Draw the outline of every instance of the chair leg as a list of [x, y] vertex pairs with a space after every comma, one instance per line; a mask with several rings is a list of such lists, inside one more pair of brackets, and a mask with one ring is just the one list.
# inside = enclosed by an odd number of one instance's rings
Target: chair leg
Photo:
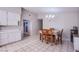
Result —
[[46, 37], [45, 40], [46, 44], [50, 43], [48, 41], [48, 37]]
[[43, 43], [43, 38], [41, 34], [40, 35], [40, 39]]
[[43, 42], [44, 39], [41, 35], [41, 41]]
[[50, 42], [46, 41], [46, 45], [47, 44]]
[[61, 44], [62, 44], [62, 37], [59, 38], [61, 39], [59, 39]]
[[55, 40], [54, 36], [52, 36], [51, 41], [51, 45], [52, 47], [55, 41], [54, 38]]
[[60, 39], [60, 43], [62, 44], [62, 39]]
[[41, 33], [40, 35], [40, 41], [41, 39]]
[[59, 44], [58, 43], [58, 38], [55, 37], [54, 40], [55, 38], [55, 45]]
[[53, 43], [53, 39], [52, 38], [50, 42]]
[[43, 38], [42, 41], [43, 43]]

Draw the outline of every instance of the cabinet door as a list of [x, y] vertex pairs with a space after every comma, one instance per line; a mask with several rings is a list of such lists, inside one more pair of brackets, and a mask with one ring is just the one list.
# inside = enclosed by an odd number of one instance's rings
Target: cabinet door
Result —
[[18, 20], [19, 22], [20, 18], [19, 14], [14, 13], [10, 12], [8, 12], [8, 25], [18, 25]]
[[21, 40], [20, 36], [21, 38], [20, 33], [16, 32], [10, 32], [9, 31], [8, 36], [9, 43], [14, 42], [20, 40]]
[[74, 37], [74, 48], [75, 50], [79, 50], [79, 37]]
[[1, 11], [0, 9], [0, 25], [7, 25], [7, 11]]
[[7, 33], [0, 33], [0, 45], [3, 45], [8, 43], [8, 37]]

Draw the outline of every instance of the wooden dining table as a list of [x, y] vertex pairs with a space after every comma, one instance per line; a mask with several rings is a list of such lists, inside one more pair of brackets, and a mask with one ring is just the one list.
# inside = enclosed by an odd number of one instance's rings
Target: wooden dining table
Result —
[[[56, 43], [57, 38], [58, 40], [58, 35], [57, 34], [60, 30], [55, 29], [51, 31], [53, 32], [51, 34], [47, 33], [42, 33], [43, 30], [38, 31], [40, 32], [40, 40], [41, 38], [41, 34], [43, 34], [49, 37], [50, 35], [52, 38], [55, 37], [53, 38], [55, 39], [51, 39], [51, 43]], [[49, 29], [48, 28], [48, 30], [49, 30]]]

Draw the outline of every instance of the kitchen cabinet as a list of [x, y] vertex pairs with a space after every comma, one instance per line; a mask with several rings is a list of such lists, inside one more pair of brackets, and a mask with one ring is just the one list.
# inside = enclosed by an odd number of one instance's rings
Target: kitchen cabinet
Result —
[[18, 22], [20, 21], [20, 15], [17, 13], [5, 11], [0, 10], [0, 25], [14, 25], [18, 26]]
[[[18, 40], [21, 40], [21, 33], [18, 27], [18, 22], [20, 21], [20, 15], [18, 13], [15, 13], [15, 12], [9, 12], [9, 11], [0, 10], [0, 26], [2, 26], [0, 31], [0, 46], [10, 43], [12, 43], [12, 42], [18, 41]], [[5, 26], [2, 26], [2, 25], [5, 25]], [[4, 27], [3, 29], [2, 27]], [[16, 27], [16, 28], [15, 27]], [[6, 28], [6, 29], [5, 29]]]
[[20, 16], [16, 13], [8, 12], [8, 25], [18, 25], [18, 21], [20, 20]]
[[8, 35], [8, 40], [10, 43], [13, 42], [20, 40], [21, 40], [21, 33], [17, 31], [12, 31], [14, 32], [9, 32]]
[[78, 37], [74, 37], [74, 42], [73, 40], [74, 44], [74, 51], [79, 51], [79, 37], [77, 36]]
[[8, 30], [0, 32], [0, 46], [10, 43], [15, 42], [21, 40], [21, 32], [16, 30]]
[[0, 45], [3, 45], [8, 43], [8, 37], [7, 33], [3, 32], [1, 32], [0, 35]]
[[0, 10], [0, 25], [7, 25], [7, 12], [5, 11]]

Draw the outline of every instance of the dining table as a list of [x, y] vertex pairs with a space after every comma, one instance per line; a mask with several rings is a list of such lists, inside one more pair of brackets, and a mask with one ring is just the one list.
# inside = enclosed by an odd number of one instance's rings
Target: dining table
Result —
[[[43, 29], [39, 31], [40, 33], [40, 40], [41, 38], [41, 34], [43, 34], [47, 36], [52, 36], [53, 37], [54, 36], [56, 38], [52, 39], [51, 38], [51, 43], [57, 43], [56, 42], [56, 41], [58, 38], [58, 32], [61, 30], [56, 29], [52, 29], [52, 33], [51, 34], [47, 33], [43, 33], [42, 30], [43, 32]], [[49, 30], [48, 28], [47, 30]], [[53, 41], [54, 41], [55, 42], [53, 42]]]

